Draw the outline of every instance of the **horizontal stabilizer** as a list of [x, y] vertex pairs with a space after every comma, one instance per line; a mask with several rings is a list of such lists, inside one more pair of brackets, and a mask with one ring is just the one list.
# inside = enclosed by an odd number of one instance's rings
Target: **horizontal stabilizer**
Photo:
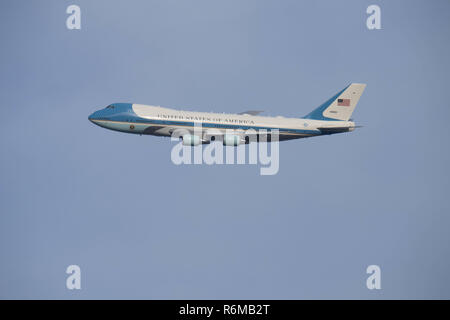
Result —
[[351, 127], [328, 127], [316, 128], [321, 131], [322, 134], [331, 134], [345, 132], [353, 131], [355, 128], [359, 128], [363, 126], [353, 126]]

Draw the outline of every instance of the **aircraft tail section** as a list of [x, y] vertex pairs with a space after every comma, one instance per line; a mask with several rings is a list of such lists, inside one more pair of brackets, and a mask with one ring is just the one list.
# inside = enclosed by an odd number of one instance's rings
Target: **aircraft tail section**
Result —
[[339, 92], [327, 101], [320, 106], [304, 117], [306, 119], [322, 120], [326, 120], [337, 121], [337, 120], [348, 121], [350, 118], [367, 84], [353, 83], [348, 86]]

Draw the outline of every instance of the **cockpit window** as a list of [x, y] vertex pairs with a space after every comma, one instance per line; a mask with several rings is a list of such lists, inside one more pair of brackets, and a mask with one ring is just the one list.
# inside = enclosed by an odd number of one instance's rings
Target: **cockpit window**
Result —
[[109, 105], [105, 108], [110, 109], [114, 109], [114, 105]]

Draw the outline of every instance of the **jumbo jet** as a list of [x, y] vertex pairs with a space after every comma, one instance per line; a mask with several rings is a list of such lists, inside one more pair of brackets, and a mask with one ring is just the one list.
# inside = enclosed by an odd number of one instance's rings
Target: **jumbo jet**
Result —
[[350, 118], [365, 88], [366, 84], [352, 83], [311, 112], [302, 118], [294, 118], [259, 116], [262, 111], [247, 111], [237, 114], [195, 112], [177, 110], [165, 107], [126, 103], [113, 103], [102, 109], [91, 114], [88, 119], [95, 124], [108, 129], [128, 133], [171, 137], [177, 133], [183, 144], [193, 146], [208, 143], [214, 140], [221, 140], [225, 146], [235, 146], [255, 141], [271, 141], [271, 132], [278, 132], [279, 141], [335, 134], [353, 131], [357, 126]]

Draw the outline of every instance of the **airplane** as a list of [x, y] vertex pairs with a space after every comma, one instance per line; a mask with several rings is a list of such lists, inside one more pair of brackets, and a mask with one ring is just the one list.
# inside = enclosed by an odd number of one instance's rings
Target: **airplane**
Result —
[[169, 137], [178, 131], [182, 133], [178, 136], [182, 141], [183, 145], [192, 146], [209, 143], [217, 139], [222, 140], [225, 146], [236, 146], [242, 144], [247, 144], [253, 141], [271, 141], [271, 130], [278, 130], [278, 137], [279, 141], [327, 135], [354, 131], [358, 126], [350, 118], [367, 84], [352, 83], [317, 108], [302, 118], [294, 118], [259, 116], [262, 111], [254, 110], [247, 111], [237, 114], [213, 113], [185, 111], [162, 107], [128, 103], [114, 103], [91, 114], [88, 119], [95, 124], [108, 129], [128, 133]]

